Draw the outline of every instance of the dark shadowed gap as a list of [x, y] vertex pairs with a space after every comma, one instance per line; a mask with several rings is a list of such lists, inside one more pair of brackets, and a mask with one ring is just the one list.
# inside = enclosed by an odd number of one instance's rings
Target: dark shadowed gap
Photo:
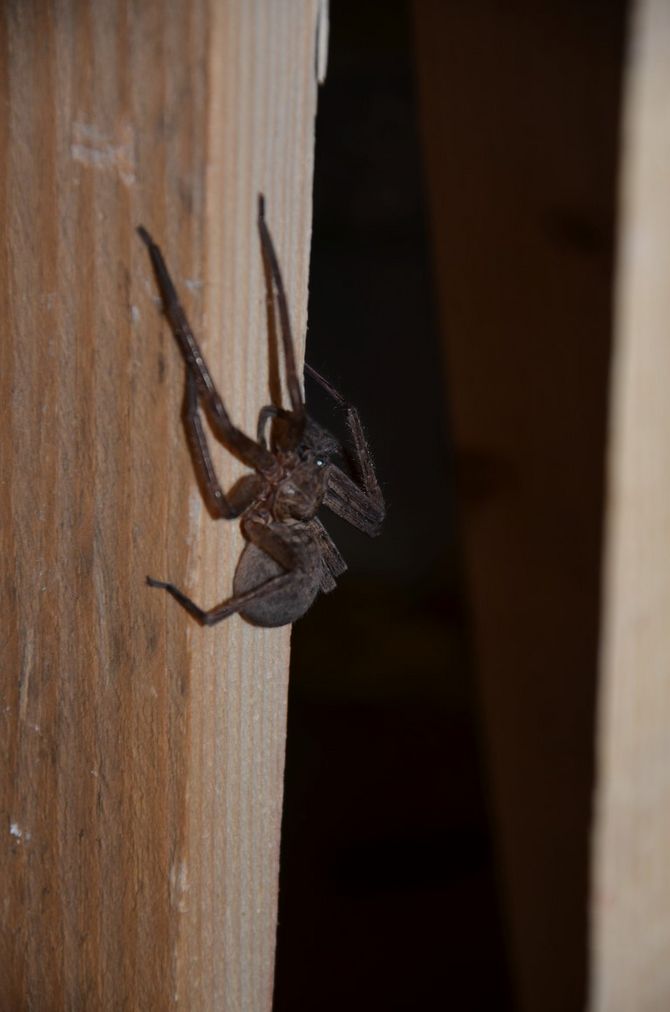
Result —
[[[388, 503], [388, 519], [382, 536], [372, 541], [329, 516], [323, 518], [350, 566], [335, 593], [321, 598], [293, 633], [275, 1002], [275, 1011], [456, 1008], [462, 1010], [511, 1008], [474, 714], [471, 654], [454, 504], [444, 379], [432, 286], [417, 120], [409, 11], [405, 2], [387, 0], [365, 4], [331, 3], [330, 69], [319, 102], [307, 359], [360, 408]], [[338, 426], [329, 399], [308, 379], [308, 405], [319, 420]]]

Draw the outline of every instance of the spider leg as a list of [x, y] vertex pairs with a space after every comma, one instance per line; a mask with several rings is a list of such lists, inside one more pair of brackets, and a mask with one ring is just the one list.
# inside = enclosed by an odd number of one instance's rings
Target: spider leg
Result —
[[344, 471], [335, 465], [331, 465], [328, 485], [324, 499], [324, 505], [357, 528], [372, 536], [377, 535], [385, 516], [385, 505], [383, 495], [376, 476], [371, 454], [357, 409], [346, 401], [315, 369], [306, 364], [306, 370], [346, 412], [346, 422], [350, 439], [347, 455], [351, 462], [358, 481], [354, 482]]
[[385, 508], [383, 499], [371, 496], [355, 482], [345, 472], [335, 465], [331, 464], [328, 485], [322, 504], [353, 526], [372, 537], [378, 536], [385, 515]]
[[209, 610], [202, 609], [197, 605], [182, 591], [173, 584], [147, 577], [147, 582], [149, 586], [166, 590], [190, 615], [203, 625], [211, 626], [241, 610], [254, 601], [274, 593], [295, 579], [297, 565], [299, 561], [287, 540], [277, 535], [265, 525], [250, 520], [244, 526], [244, 532], [248, 539], [278, 562], [286, 571], [270, 578], [260, 585], [240, 594], [235, 595]]
[[309, 524], [320, 550], [323, 565], [322, 569], [320, 590], [324, 593], [328, 593], [336, 588], [336, 578], [342, 575], [347, 569], [347, 565], [327, 531], [319, 519], [315, 517]]
[[164, 310], [187, 366], [194, 375], [198, 393], [204, 404], [215, 432], [225, 446], [238, 456], [244, 463], [260, 472], [272, 471], [274, 464], [274, 459], [267, 449], [260, 446], [233, 425], [217, 390], [199, 346], [193, 334], [169, 273], [160, 249], [144, 227], [140, 226], [136, 231], [147, 247], [163, 302]]
[[232, 519], [240, 515], [248, 507], [255, 497], [262, 480], [257, 475], [249, 474], [234, 486], [228, 494], [224, 494], [216, 475], [198, 408], [197, 389], [195, 375], [187, 365], [186, 371], [185, 390], [182, 417], [195, 469], [207, 504], [211, 514], [216, 518]]
[[287, 387], [293, 413], [296, 421], [302, 423], [304, 419], [305, 409], [295, 359], [294, 347], [287, 300], [280, 268], [273, 241], [265, 220], [265, 200], [263, 194], [258, 195], [258, 226], [264, 258], [269, 265], [276, 290], [284, 354]]
[[172, 583], [159, 581], [147, 576], [147, 584], [152, 587], [164, 589], [194, 618], [201, 624], [205, 626], [211, 626], [239, 611], [255, 599], [272, 593], [291, 579], [292, 574], [288, 572], [270, 578], [266, 583], [243, 594], [232, 597], [212, 609], [204, 610], [197, 605], [182, 591]]
[[271, 418], [279, 418], [287, 420], [291, 418], [290, 413], [281, 408], [274, 405], [267, 405], [260, 409], [257, 425], [257, 441], [262, 447], [266, 446], [265, 428], [268, 422]]

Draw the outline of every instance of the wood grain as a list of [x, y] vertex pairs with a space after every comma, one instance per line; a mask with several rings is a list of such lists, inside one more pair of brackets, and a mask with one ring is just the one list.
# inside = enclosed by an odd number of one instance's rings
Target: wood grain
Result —
[[[212, 630], [201, 630], [166, 596], [145, 587], [146, 574], [174, 579], [206, 607], [228, 595], [241, 542], [236, 526], [211, 521], [199, 497], [179, 418], [183, 367], [160, 310], [146, 252], [133, 231], [142, 222], [160, 242], [233, 419], [253, 433], [257, 409], [270, 399], [265, 293], [255, 221], [257, 192], [264, 190], [302, 356], [306, 320], [319, 8], [318, 1], [168, 0], [6, 4], [0, 17], [1, 169], [5, 240], [0, 246], [4, 332], [0, 342], [2, 631], [0, 639], [2, 770], [0, 1008], [269, 1009], [271, 1005], [290, 630], [253, 630], [236, 617]], [[215, 458], [225, 488], [241, 472], [223, 450]]]
[[668, 181], [670, 158], [670, 9], [664, 0], [641, 0], [636, 5], [630, 40], [623, 136], [616, 322], [610, 426], [609, 476], [598, 742], [598, 779], [592, 901], [592, 1009], [601, 1012], [663, 1010], [670, 1007], [670, 657], [670, 337], [667, 323], [670, 319], [670, 201]]

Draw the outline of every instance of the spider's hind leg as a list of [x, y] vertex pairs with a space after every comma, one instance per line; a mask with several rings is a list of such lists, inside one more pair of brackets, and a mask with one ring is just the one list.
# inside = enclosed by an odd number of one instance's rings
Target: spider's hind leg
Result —
[[213, 625], [237, 612], [253, 624], [264, 627], [274, 627], [290, 624], [305, 613], [319, 592], [321, 573], [321, 557], [317, 544], [306, 527], [292, 532], [279, 523], [271, 526], [251, 520], [243, 524], [243, 531], [249, 542], [241, 556], [235, 576], [235, 592], [233, 596], [210, 610], [203, 610], [173, 584], [148, 578], [148, 585], [166, 590], [188, 613], [203, 625]]

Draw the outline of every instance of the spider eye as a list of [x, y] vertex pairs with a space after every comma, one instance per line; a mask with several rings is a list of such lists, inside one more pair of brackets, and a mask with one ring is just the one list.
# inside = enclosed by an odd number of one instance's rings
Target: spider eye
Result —
[[320, 457], [316, 457], [315, 462], [316, 466], [320, 468], [324, 466], [325, 462], [324, 458]]

